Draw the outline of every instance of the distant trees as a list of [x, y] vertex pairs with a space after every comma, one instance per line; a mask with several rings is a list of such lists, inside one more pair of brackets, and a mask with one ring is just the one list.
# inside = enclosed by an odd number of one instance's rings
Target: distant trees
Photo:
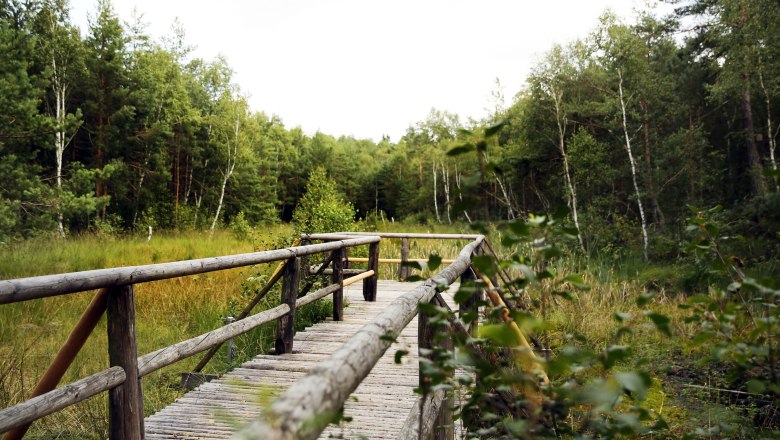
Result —
[[[293, 221], [309, 181], [346, 196], [360, 218], [373, 214], [384, 218], [443, 223], [524, 218], [532, 211], [552, 214], [554, 207], [567, 203], [583, 251], [593, 252], [628, 247], [642, 248], [649, 259], [664, 250], [656, 243], [678, 232], [688, 212], [686, 204], [735, 206], [748, 199], [767, 200], [777, 196], [778, 185], [764, 177], [765, 168], [777, 169], [778, 108], [780, 97], [780, 9], [773, 0], [669, 0], [678, 6], [676, 16], [662, 19], [644, 13], [631, 25], [605, 14], [594, 33], [565, 46], [553, 47], [533, 70], [524, 89], [506, 106], [499, 89], [486, 119], [462, 121], [457, 115], [434, 109], [396, 142], [338, 137], [286, 127], [279, 117], [251, 111], [227, 61], [192, 58], [181, 25], [174, 23], [171, 35], [158, 42], [146, 36], [141, 20], [126, 26], [119, 22], [109, 0], [100, 0], [84, 37], [70, 24], [66, 0], [15, 2], [0, 0], [0, 174], [7, 177], [0, 186], [0, 240], [49, 231], [81, 231], [103, 221], [124, 229], [155, 227], [213, 229], [241, 213], [250, 222]], [[682, 19], [698, 23], [681, 44], [674, 36]], [[499, 132], [483, 135], [500, 120], [505, 122]]]

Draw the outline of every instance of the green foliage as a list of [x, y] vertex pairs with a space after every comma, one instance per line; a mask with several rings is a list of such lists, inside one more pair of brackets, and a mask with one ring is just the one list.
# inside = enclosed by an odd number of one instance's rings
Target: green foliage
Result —
[[293, 214], [293, 224], [296, 234], [347, 231], [351, 230], [354, 221], [355, 211], [351, 203], [345, 201], [336, 189], [335, 184], [328, 177], [324, 168], [318, 167], [312, 173], [307, 183], [305, 193], [299, 202]]

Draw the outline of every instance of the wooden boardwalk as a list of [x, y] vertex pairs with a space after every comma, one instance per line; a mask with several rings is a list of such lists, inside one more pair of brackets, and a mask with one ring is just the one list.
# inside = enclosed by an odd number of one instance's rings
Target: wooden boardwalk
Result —
[[[296, 334], [293, 353], [278, 356], [260, 355], [214, 381], [202, 385], [145, 420], [146, 439], [218, 439], [229, 438], [246, 422], [257, 417], [273, 398], [307, 373], [320, 361], [326, 358], [396, 298], [412, 289], [417, 284], [379, 280], [377, 302], [365, 302], [362, 296], [362, 284], [358, 283], [345, 288], [345, 298], [349, 305], [345, 310], [343, 322], [325, 321]], [[415, 317], [347, 401], [345, 405], [345, 414], [351, 421], [328, 427], [319, 438], [395, 438], [418, 396], [412, 392], [418, 381], [417, 342], [417, 318]], [[408, 351], [401, 364], [395, 364], [394, 355], [399, 348]], [[446, 292], [443, 297], [450, 303], [452, 296]]]

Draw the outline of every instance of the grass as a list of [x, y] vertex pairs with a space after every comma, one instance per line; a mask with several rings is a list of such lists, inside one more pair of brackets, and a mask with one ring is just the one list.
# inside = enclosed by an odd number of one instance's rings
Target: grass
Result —
[[[749, 438], [757, 433], [752, 427], [751, 413], [741, 406], [685, 385], [707, 385], [716, 374], [710, 371], [708, 353], [687, 343], [694, 331], [683, 322], [684, 314], [676, 305], [685, 298], [684, 285], [678, 267], [661, 265], [646, 266], [629, 259], [619, 264], [604, 260], [567, 257], [550, 266], [558, 275], [579, 274], [591, 289], [575, 292], [572, 302], [551, 295], [558, 286], [545, 282], [527, 290], [538, 304], [544, 300], [546, 325], [539, 336], [554, 350], [574, 341], [596, 351], [615, 343], [626, 343], [634, 347], [634, 356], [623, 368], [631, 368], [642, 363], [654, 379], [645, 406], [666, 418], [670, 425], [667, 438], [676, 438], [702, 427], [707, 428], [715, 419], [740, 428], [730, 435], [736, 438]], [[256, 231], [240, 239], [228, 232], [218, 232], [210, 240], [205, 232], [158, 234], [148, 244], [144, 238], [118, 238], [87, 235], [65, 240], [31, 240], [0, 249], [0, 279], [128, 265], [135, 265], [247, 252], [284, 246], [293, 234], [287, 225]], [[265, 283], [275, 265], [269, 264], [137, 285], [136, 290], [136, 319], [140, 355], [219, 327], [224, 317], [238, 311]], [[84, 293], [0, 306], [0, 408], [25, 400], [93, 295]], [[34, 423], [30, 438], [105, 438], [107, 429], [105, 395], [101, 395]], [[178, 386], [180, 372], [191, 371], [201, 357], [195, 356], [143, 378], [146, 415], [156, 412], [182, 394]], [[100, 323], [62, 382], [68, 383], [108, 367], [105, 321]], [[271, 349], [275, 327], [273, 322], [236, 339], [237, 357], [230, 366], [221, 352], [204, 372], [221, 373], [251, 356]], [[410, 258], [427, 258], [430, 254], [454, 259], [468, 240], [419, 240], [410, 240]], [[389, 232], [471, 233], [466, 225], [419, 226], [388, 222], [376, 225], [356, 225], [357, 230], [377, 229]], [[297, 313], [300, 329], [330, 314], [330, 304], [320, 301]], [[672, 338], [659, 333], [645, 316], [649, 310], [670, 316]], [[388, 239], [381, 242], [380, 257], [399, 258], [401, 241]], [[614, 334], [621, 324], [613, 317], [619, 312], [631, 315], [622, 325], [631, 326], [631, 334], [617, 338]], [[381, 279], [396, 279], [398, 264], [381, 264]], [[278, 291], [273, 291], [255, 310], [273, 307], [279, 303]], [[501, 235], [494, 233], [490, 240], [503, 257], [518, 249], [500, 248]], [[656, 293], [649, 305], [638, 306], [636, 298], [650, 292]], [[351, 249], [351, 256], [367, 256], [366, 246]]]
[[[238, 240], [230, 233], [218, 232], [212, 239], [205, 233], [192, 233], [158, 234], [149, 242], [132, 237], [116, 238], [87, 235], [67, 240], [30, 240], [0, 250], [0, 272], [4, 279], [118, 266], [146, 264], [254, 251], [252, 242]], [[275, 264], [262, 265], [141, 284], [135, 287], [138, 354], [144, 354], [219, 327], [224, 317], [243, 307], [254, 288], [245, 282], [249, 275], [266, 280]], [[0, 407], [7, 407], [27, 398], [92, 297], [91, 291], [76, 294], [0, 306]], [[48, 417], [34, 424], [29, 438], [106, 438], [107, 424], [104, 394]], [[143, 381], [146, 415], [155, 412], [183, 393], [177, 386], [180, 372], [190, 371], [201, 357], [195, 356], [147, 376]], [[103, 319], [61, 382], [68, 383], [108, 367], [106, 327]], [[257, 352], [267, 351], [272, 346], [273, 326], [269, 324], [238, 338], [236, 364]], [[319, 302], [299, 311], [298, 322], [302, 327], [322, 318], [329, 308], [326, 302]], [[207, 367], [205, 372], [220, 373], [229, 368], [221, 353]], [[265, 236], [276, 239], [291, 234], [288, 227], [282, 226], [265, 231]], [[272, 293], [256, 310], [278, 305], [278, 293]]]

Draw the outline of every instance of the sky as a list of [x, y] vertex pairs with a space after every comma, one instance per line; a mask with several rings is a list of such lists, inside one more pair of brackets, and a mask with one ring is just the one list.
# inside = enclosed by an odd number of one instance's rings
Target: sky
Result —
[[[185, 29], [187, 43], [195, 47], [193, 56], [209, 60], [223, 54], [235, 73], [234, 80], [248, 97], [253, 110], [279, 116], [287, 127], [301, 126], [308, 135], [318, 131], [335, 136], [345, 135], [380, 140], [384, 134], [396, 142], [410, 126], [425, 119], [432, 108], [458, 114], [462, 120], [484, 118], [496, 104], [491, 94], [499, 90], [508, 106], [524, 84], [527, 73], [554, 43], [563, 44], [585, 36], [596, 26], [598, 18], [607, 8], [629, 20], [635, 8], [646, 6], [647, 0], [256, 0], [113, 0], [114, 9], [121, 20], [131, 22], [134, 10], [141, 13], [149, 35], [156, 39], [171, 34], [171, 26], [177, 17]], [[71, 0], [71, 19], [84, 30], [96, 8], [97, 0]]]

